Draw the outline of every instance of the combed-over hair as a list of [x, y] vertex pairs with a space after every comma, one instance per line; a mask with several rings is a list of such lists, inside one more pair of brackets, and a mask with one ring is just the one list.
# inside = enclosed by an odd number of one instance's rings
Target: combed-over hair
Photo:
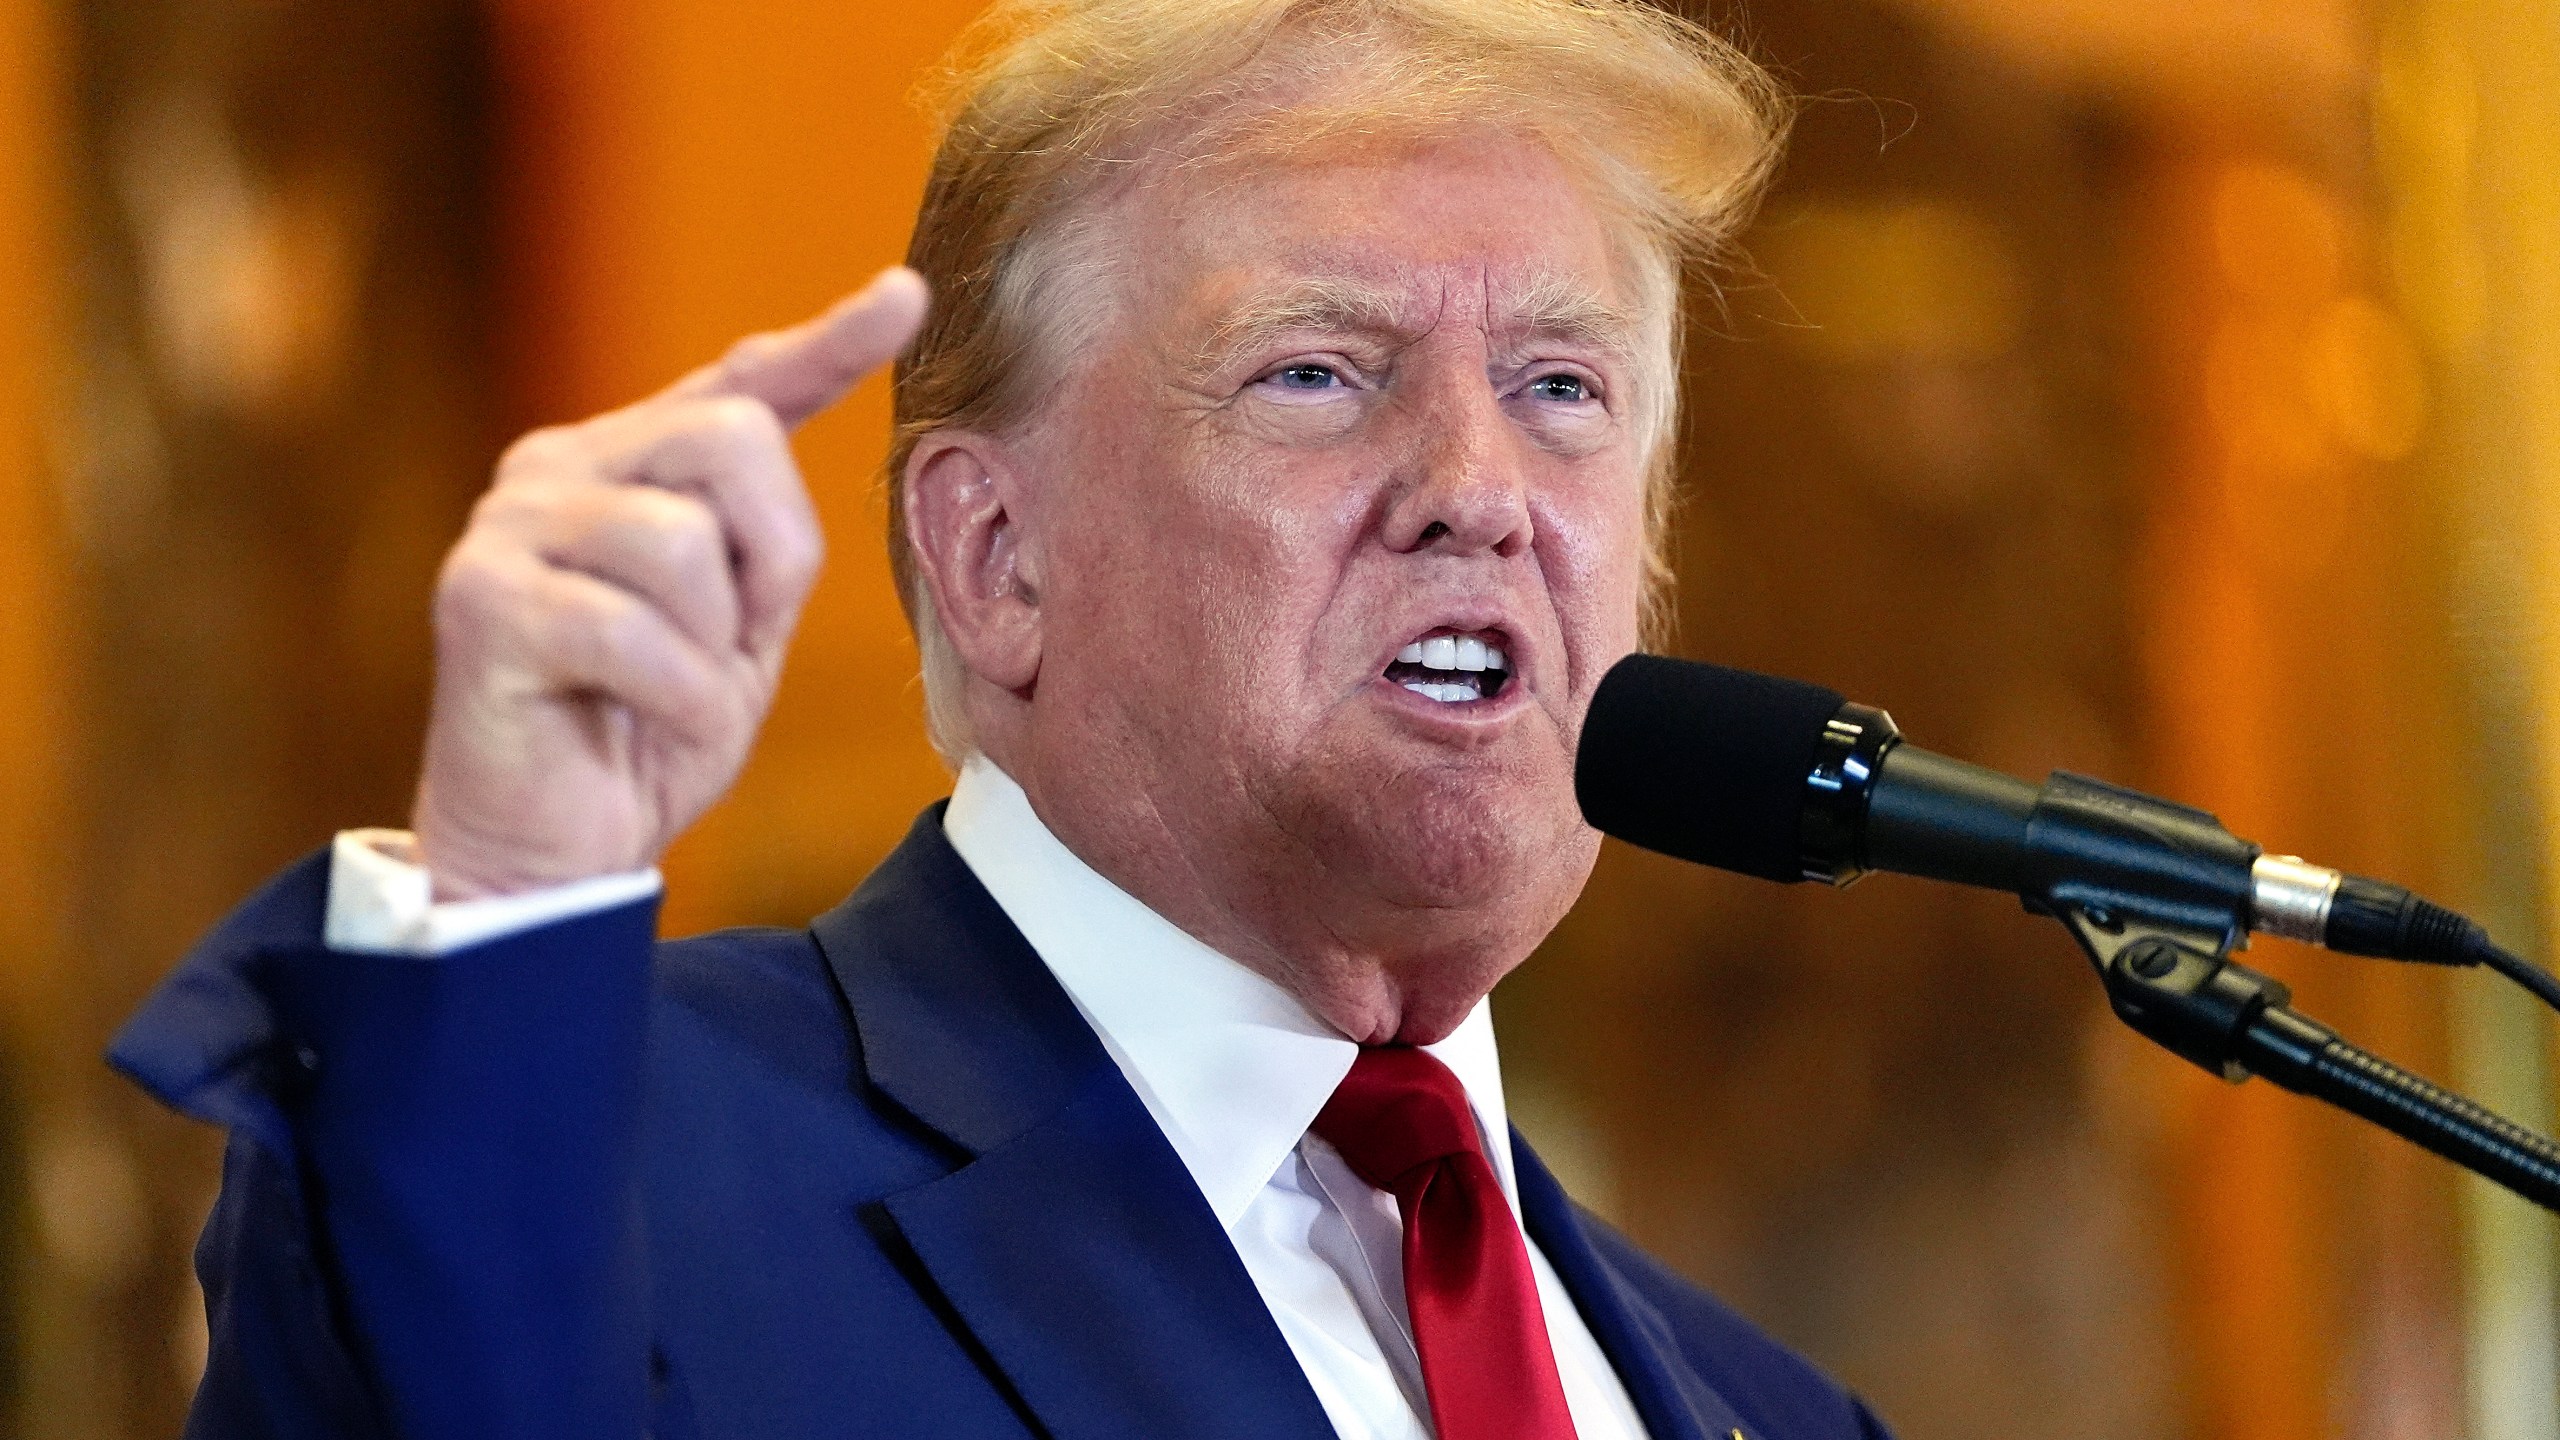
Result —
[[1773, 165], [1785, 121], [1781, 93], [1764, 71], [1722, 37], [1641, 0], [998, 0], [962, 37], [927, 92], [944, 125], [907, 258], [933, 289], [933, 310], [894, 374], [894, 435], [886, 463], [892, 572], [921, 653], [928, 725], [936, 747], [955, 765], [970, 750], [959, 663], [916, 565], [906, 531], [905, 468], [921, 437], [954, 426], [1000, 434], [1029, 420], [1082, 335], [1107, 322], [1091, 285], [1073, 283], [1093, 263], [1083, 244], [1097, 227], [1097, 195], [1141, 165], [1280, 160], [1340, 138], [1418, 141], [1485, 126], [1535, 138], [1580, 175], [1615, 233], [1643, 309], [1651, 403], [1637, 419], [1648, 450], [1645, 633], [1659, 635], [1666, 613], [1681, 276], [1722, 256]]

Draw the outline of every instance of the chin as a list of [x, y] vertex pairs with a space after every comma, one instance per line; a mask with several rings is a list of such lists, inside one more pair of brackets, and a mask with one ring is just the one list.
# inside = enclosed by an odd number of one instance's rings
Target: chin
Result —
[[1442, 913], [1459, 930], [1507, 931], [1533, 925], [1541, 937], [1576, 896], [1597, 852], [1597, 836], [1582, 823], [1566, 777], [1505, 767], [1463, 765], [1404, 770], [1340, 794], [1334, 853], [1365, 871], [1365, 887], [1378, 901], [1401, 910]]
[[1294, 988], [1318, 1000], [1325, 1017], [1359, 1039], [1424, 1044], [1445, 1037], [1498, 981], [1536, 948], [1576, 899], [1597, 857], [1600, 836], [1583, 823], [1572, 794], [1569, 770], [1549, 757], [1516, 757], [1506, 764], [1478, 755], [1453, 764], [1337, 749], [1256, 786], [1264, 814], [1290, 838], [1297, 863], [1263, 875], [1266, 896], [1309, 929], [1312, 946], [1298, 961], [1315, 965]]

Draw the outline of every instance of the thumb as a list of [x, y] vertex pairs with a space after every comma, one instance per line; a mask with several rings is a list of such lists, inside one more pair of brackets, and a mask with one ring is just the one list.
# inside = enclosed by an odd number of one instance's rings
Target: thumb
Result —
[[864, 376], [895, 356], [918, 331], [929, 301], [924, 279], [903, 265], [881, 271], [867, 286], [798, 326], [750, 336], [736, 343], [722, 358], [676, 381], [659, 398], [705, 399], [735, 396], [758, 400], [770, 407], [787, 428], [795, 428], [830, 406]]

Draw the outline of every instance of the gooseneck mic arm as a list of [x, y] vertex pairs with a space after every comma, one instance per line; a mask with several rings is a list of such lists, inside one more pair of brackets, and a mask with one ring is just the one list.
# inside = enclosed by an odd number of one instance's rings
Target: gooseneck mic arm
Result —
[[1689, 662], [1637, 655], [1619, 663], [1596, 693], [1577, 754], [1577, 792], [1591, 824], [1635, 845], [1773, 880], [1846, 884], [1874, 869], [2014, 892], [2029, 911], [2058, 918], [2096, 967], [2114, 1011], [2134, 1029], [2211, 1072], [2236, 1082], [2255, 1075], [2371, 1120], [2548, 1208], [2560, 1212], [2560, 1146], [2361, 1050], [2292, 1008], [2285, 986], [2228, 958], [2255, 930], [2358, 954], [2453, 965], [2487, 964], [2560, 1006], [2560, 982], [2493, 945], [2477, 924], [2398, 887], [2276, 855], [2227, 832], [2211, 814], [2080, 776], [2057, 772], [2042, 786], [1904, 744], [1889, 716], [1817, 686]]

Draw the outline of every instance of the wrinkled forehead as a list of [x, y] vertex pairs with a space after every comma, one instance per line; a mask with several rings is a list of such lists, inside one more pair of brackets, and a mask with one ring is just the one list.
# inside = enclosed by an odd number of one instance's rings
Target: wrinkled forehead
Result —
[[1581, 179], [1540, 144], [1498, 132], [1422, 143], [1347, 147], [1338, 155], [1301, 157], [1283, 165], [1174, 167], [1128, 188], [1109, 212], [1128, 302], [1159, 325], [1206, 345], [1289, 324], [1417, 332], [1455, 319], [1505, 332], [1526, 331], [1632, 344], [1643, 300], [1628, 282], [1622, 244]]
[[1637, 311], [1614, 298], [1608, 281], [1532, 258], [1516, 263], [1420, 265], [1379, 264], [1373, 255], [1297, 254], [1270, 268], [1233, 267], [1210, 272], [1174, 323], [1177, 330], [1195, 338], [1196, 357], [1208, 365], [1298, 334], [1351, 335], [1396, 347], [1451, 326], [1475, 328], [1496, 352], [1556, 341], [1624, 360], [1635, 359], [1644, 335]]

